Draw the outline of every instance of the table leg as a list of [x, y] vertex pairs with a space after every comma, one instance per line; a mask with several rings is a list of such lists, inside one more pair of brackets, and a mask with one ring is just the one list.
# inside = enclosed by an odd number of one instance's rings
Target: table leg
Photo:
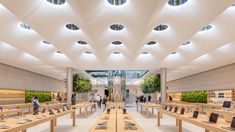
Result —
[[136, 104], [136, 110], [138, 113], [138, 104]]
[[180, 119], [176, 118], [176, 126], [179, 126], [179, 120]]
[[57, 126], [57, 118], [55, 118], [55, 121], [54, 125]]
[[80, 111], [82, 110], [80, 106], [79, 108], [81, 109], [79, 109], [80, 113], [79, 112], [80, 116], [82, 112]]
[[149, 111], [147, 105], [146, 107], [146, 113], [147, 119], [149, 116]]
[[20, 132], [26, 132], [26, 129], [25, 129]]
[[73, 126], [77, 125], [76, 124], [75, 116], [75, 112], [76, 111], [72, 112], [73, 118]]
[[141, 107], [140, 112], [141, 114], [143, 110], [142, 109], [142, 105], [140, 105], [140, 109]]
[[152, 107], [152, 114], [154, 114], [154, 107]]
[[180, 119], [178, 119], [178, 132], [182, 132], [182, 120]]
[[87, 115], [87, 107], [85, 107], [85, 118]]
[[158, 126], [160, 126], [160, 124], [161, 112], [159, 110], [158, 112], [157, 119], [158, 117], [157, 122]]
[[205, 132], [210, 132], [210, 130], [206, 129], [205, 128]]
[[50, 121], [50, 132], [55, 132], [55, 120], [53, 119], [51, 120]]

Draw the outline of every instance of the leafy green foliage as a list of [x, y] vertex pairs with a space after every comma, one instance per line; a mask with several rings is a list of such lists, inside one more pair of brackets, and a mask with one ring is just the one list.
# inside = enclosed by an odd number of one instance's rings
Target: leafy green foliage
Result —
[[39, 102], [47, 102], [52, 100], [52, 97], [51, 92], [47, 92], [37, 91], [27, 91], [29, 90], [25, 91], [25, 103], [27, 103], [31, 102], [33, 97], [36, 96], [38, 97]]
[[126, 98], [126, 80], [122, 79], [121, 82], [121, 87], [122, 97], [125, 102]]
[[90, 80], [89, 79], [85, 79], [85, 78], [78, 74], [75, 74], [73, 77], [73, 90], [74, 92], [83, 93], [87, 93], [91, 91], [92, 89], [92, 84]]
[[160, 89], [160, 75], [153, 75], [148, 77], [147, 77], [141, 85], [141, 88], [144, 94], [148, 94], [157, 92], [158, 91], [159, 93]]
[[207, 92], [205, 91], [196, 91], [194, 92], [183, 92], [182, 95], [182, 101], [185, 102], [200, 103], [207, 103]]

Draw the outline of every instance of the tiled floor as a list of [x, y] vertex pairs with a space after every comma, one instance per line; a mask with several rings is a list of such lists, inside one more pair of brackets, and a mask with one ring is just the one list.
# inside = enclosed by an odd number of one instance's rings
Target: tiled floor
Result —
[[[153, 115], [152, 117], [148, 119], [143, 115], [138, 112], [136, 112], [136, 108], [134, 107], [127, 107], [128, 111], [132, 113], [132, 114], [136, 119], [137, 121], [141, 126], [144, 130], [146, 132], [177, 132], [177, 129], [175, 125], [175, 119], [168, 116], [164, 116], [164, 117], [161, 121], [161, 127], [158, 127], [156, 124], [156, 115]], [[77, 116], [77, 125], [74, 127], [72, 127], [72, 123], [70, 118], [69, 116], [65, 116], [61, 118], [58, 119], [58, 124], [56, 128], [56, 132], [88, 132], [89, 128], [93, 125], [99, 116], [103, 111], [103, 109], [99, 109], [99, 110], [88, 117], [86, 118], [81, 117]], [[36, 126], [32, 128], [28, 129], [28, 132], [49, 132], [50, 128], [49, 123], [44, 123], [44, 124]], [[185, 123], [183, 123], [183, 132], [204, 132], [204, 130], [191, 124]]]

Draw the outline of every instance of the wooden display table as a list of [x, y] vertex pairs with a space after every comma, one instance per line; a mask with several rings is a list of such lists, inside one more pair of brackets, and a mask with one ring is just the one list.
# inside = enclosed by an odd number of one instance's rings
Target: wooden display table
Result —
[[92, 114], [93, 110], [94, 107], [96, 112], [96, 105], [95, 107], [96, 103], [79, 103], [70, 107], [74, 109], [80, 108], [78, 109], [80, 109], [80, 116], [82, 114], [81, 110], [82, 112], [82, 108], [84, 108], [84, 116], [87, 116], [88, 114], [88, 109], [90, 106], [90, 111]]
[[137, 113], [139, 110], [139, 105], [140, 107], [140, 112], [142, 113], [143, 112], [143, 108], [147, 109], [146, 110], [145, 113], [148, 118], [149, 116], [149, 108], [152, 108], [152, 115], [154, 112], [154, 108], [156, 108], [160, 109], [161, 107], [161, 105], [160, 104], [150, 103], [137, 103], [136, 106]]
[[14, 104], [4, 105], [0, 105], [2, 108], [7, 109], [11, 108], [16, 109], [21, 109], [23, 112], [23, 108], [27, 108], [29, 110], [25, 113], [30, 113], [32, 109], [32, 104], [30, 103], [23, 103], [19, 104]]
[[[0, 125], [2, 125], [4, 124], [10, 127], [11, 128], [5, 129], [0, 129], [0, 132], [17, 132], [19, 131], [26, 132], [27, 129], [40, 124], [50, 121], [50, 132], [55, 132], [55, 130], [56, 122], [57, 118], [70, 114], [71, 114], [73, 126], [75, 126], [75, 110], [72, 109], [70, 110], [59, 113], [55, 113], [54, 115], [45, 114], [33, 115], [27, 115], [23, 116], [18, 119], [10, 118], [12, 119], [7, 119], [6, 122], [1, 122]], [[28, 122], [24, 124], [21, 124], [17, 123], [17, 121], [22, 120], [25, 119], [31, 120], [31, 122]], [[41, 116], [44, 115], [45, 115], [45, 117]]]
[[173, 106], [174, 109], [174, 107], [183, 108], [181, 107], [185, 108], [185, 111], [188, 112], [189, 112], [191, 108], [191, 111], [194, 111], [199, 109], [197, 105], [198, 104], [188, 103], [167, 103], [163, 106], [167, 106], [165, 105], [169, 106]]
[[[139, 125], [131, 114], [127, 113], [128, 114], [123, 114], [121, 109], [112, 109], [109, 115], [104, 113], [96, 122], [90, 129], [89, 132], [121, 132], [144, 132], [142, 128]], [[135, 124], [137, 128], [136, 130], [130, 130], [126, 129], [125, 121], [127, 121]], [[105, 122], [107, 122], [107, 128], [105, 129], [96, 129], [97, 125]], [[125, 119], [125, 117], [128, 117], [128, 119]]]
[[158, 116], [157, 121], [158, 126], [160, 126], [160, 122], [161, 116], [159, 115], [164, 114], [165, 114], [172, 117], [176, 119], [176, 125], [178, 129], [178, 132], [182, 132], [182, 122], [184, 121], [192, 124], [205, 129], [205, 132], [211, 132], [209, 131], [218, 132], [232, 132], [228, 130], [226, 130], [220, 127], [228, 126], [229, 128], [230, 124], [225, 122], [222, 118], [219, 118], [216, 124], [208, 124], [201, 121], [208, 121], [209, 118], [205, 115], [203, 114], [199, 114], [197, 119], [193, 118], [190, 117], [192, 117], [192, 113], [186, 113], [183, 115], [178, 114], [171, 112], [163, 110], [159, 110], [158, 112]]
[[123, 108], [125, 106], [123, 102], [107, 102], [107, 106], [105, 107], [110, 108], [118, 108], [116, 109], [120, 108]]
[[23, 111], [20, 109], [13, 109], [11, 110], [3, 109], [2, 113], [1, 111], [0, 114], [1, 120], [3, 120], [5, 116], [9, 116], [9, 114], [15, 113], [19, 115], [17, 116], [21, 115], [22, 116], [23, 115]]
[[68, 105], [66, 104], [68, 103], [42, 103], [44, 104], [40, 104], [40, 108], [44, 109], [48, 110], [47, 109], [59, 107]]

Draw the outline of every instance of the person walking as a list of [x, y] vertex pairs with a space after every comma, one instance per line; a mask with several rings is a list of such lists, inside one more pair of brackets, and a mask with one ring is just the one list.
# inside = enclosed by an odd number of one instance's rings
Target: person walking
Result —
[[34, 96], [32, 100], [33, 110], [33, 115], [34, 115], [38, 114], [39, 110], [39, 102], [37, 96]]
[[97, 106], [100, 108], [101, 107], [100, 102], [100, 98], [99, 93], [96, 97]]
[[151, 100], [152, 98], [150, 94], [148, 97], [148, 102], [151, 103]]

